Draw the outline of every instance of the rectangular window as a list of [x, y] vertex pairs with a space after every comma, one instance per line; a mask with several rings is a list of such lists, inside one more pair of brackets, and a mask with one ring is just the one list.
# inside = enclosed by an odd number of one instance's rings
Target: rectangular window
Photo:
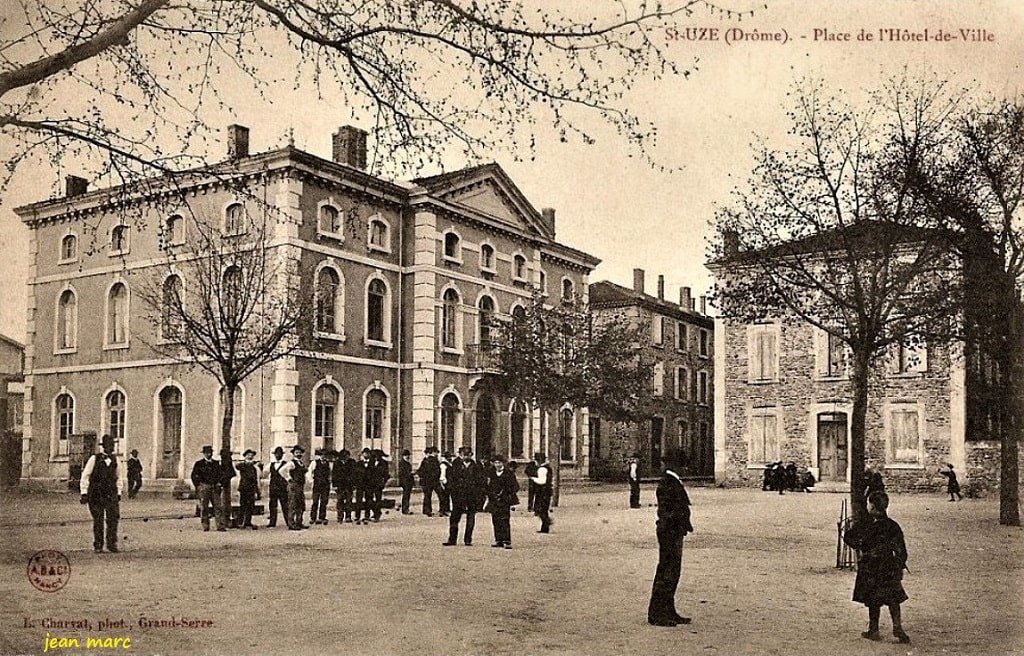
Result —
[[377, 407], [367, 407], [366, 412], [366, 437], [370, 440], [377, 440], [383, 438], [383, 408]]
[[927, 345], [924, 341], [916, 337], [911, 337], [899, 345], [898, 350], [898, 373], [922, 373], [928, 371]]
[[684, 400], [690, 400], [691, 396], [690, 393], [688, 372], [685, 367], [676, 367], [676, 376], [675, 395], [677, 399]]
[[688, 444], [687, 440], [689, 435], [688, 424], [685, 420], [677, 420], [677, 433], [678, 443], [685, 449]]
[[654, 365], [652, 387], [652, 394], [656, 396], [662, 396], [664, 393], [664, 363], [659, 362]]
[[664, 336], [665, 318], [663, 317], [656, 316], [652, 318], [652, 341], [654, 345], [659, 346], [663, 344], [664, 340]]
[[699, 336], [699, 355], [702, 357], [708, 357], [710, 348], [709, 342], [710, 336], [709, 332], [705, 329], [700, 329]]
[[920, 464], [920, 430], [918, 409], [905, 409], [891, 410], [890, 419], [889, 461], [893, 463], [899, 463]]
[[749, 341], [750, 349], [748, 365], [750, 380], [756, 382], [777, 380], [777, 333], [772, 326], [759, 326], [752, 329]]
[[335, 411], [335, 407], [331, 405], [319, 403], [315, 407], [315, 436], [320, 444], [326, 449], [334, 449]]
[[749, 422], [749, 440], [748, 465], [752, 466], [763, 465], [778, 460], [779, 449], [778, 436], [778, 416], [773, 412], [759, 412], [751, 415]]
[[840, 378], [848, 376], [849, 350], [845, 342], [833, 334], [817, 329], [817, 337], [816, 354], [818, 365], [818, 373], [821, 377], [834, 378]]
[[682, 351], [686, 351], [688, 348], [689, 337], [688, 332], [688, 325], [682, 322], [677, 322], [676, 338], [677, 340], [677, 350]]
[[601, 419], [596, 417], [591, 417], [589, 422], [590, 436], [590, 454], [591, 458], [601, 458]]
[[710, 395], [708, 374], [705, 370], [698, 373], [698, 391], [700, 404], [709, 404], [709, 395]]

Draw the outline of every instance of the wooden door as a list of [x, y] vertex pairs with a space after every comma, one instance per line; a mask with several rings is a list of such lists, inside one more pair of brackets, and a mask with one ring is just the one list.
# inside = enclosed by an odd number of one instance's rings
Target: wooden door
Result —
[[843, 414], [819, 415], [818, 426], [818, 463], [820, 480], [833, 481], [842, 481], [846, 479], [847, 461], [847, 435], [846, 416]]

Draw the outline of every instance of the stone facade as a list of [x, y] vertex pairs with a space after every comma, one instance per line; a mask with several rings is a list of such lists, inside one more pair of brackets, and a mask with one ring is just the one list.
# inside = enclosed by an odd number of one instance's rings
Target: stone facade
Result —
[[[131, 190], [117, 189], [80, 193], [18, 209], [31, 231], [23, 477], [54, 481], [68, 476], [68, 444], [80, 433], [119, 430], [118, 450], [139, 449], [146, 479], [182, 479], [203, 444], [216, 444], [220, 423], [219, 387], [211, 375], [164, 358], [147, 345], [160, 337], [130, 290], [166, 266], [166, 226], [174, 213], [225, 221], [230, 205], [241, 202], [248, 212], [267, 211], [277, 217], [266, 250], [280, 265], [279, 290], [319, 300], [321, 284], [335, 290], [330, 321], [317, 322], [292, 355], [259, 370], [244, 382], [236, 402], [235, 451], [253, 447], [265, 461], [275, 446], [378, 448], [393, 454], [407, 447], [418, 455], [426, 446], [472, 446], [479, 453], [501, 452], [522, 460], [539, 448], [539, 416], [515, 403], [478, 393], [475, 385], [483, 371], [478, 356], [482, 316], [509, 316], [516, 303], [527, 303], [535, 286], [568, 284], [585, 297], [588, 275], [599, 260], [555, 241], [554, 211], [537, 212], [495, 163], [399, 185], [361, 171], [360, 148], [348, 143], [366, 136], [344, 127], [335, 138], [347, 141], [334, 151], [354, 161], [328, 161], [290, 147], [249, 156], [245, 139], [232, 139], [232, 166], [216, 178], [195, 174], [172, 205], [159, 190], [140, 191], [128, 209], [118, 204]], [[585, 410], [572, 410], [573, 470], [586, 471], [589, 440]], [[121, 340], [111, 343], [111, 323], [124, 320], [126, 330]], [[125, 224], [128, 239], [112, 252], [115, 230]], [[113, 293], [121, 284], [127, 295], [113, 311]], [[75, 313], [61, 303], [73, 298]]]
[[657, 476], [660, 470], [660, 455], [670, 448], [682, 449], [687, 458], [687, 474], [692, 477], [714, 477], [714, 465], [714, 320], [696, 311], [688, 288], [681, 289], [679, 305], [665, 300], [663, 278], [659, 277], [657, 297], [644, 292], [644, 271], [636, 269], [633, 290], [605, 281], [591, 285], [591, 305], [598, 320], [643, 327], [646, 338], [642, 345], [644, 357], [655, 363], [655, 378], [652, 382], [651, 419], [635, 424], [615, 423], [593, 415], [590, 420], [592, 477], [618, 481], [625, 477], [626, 459], [635, 452], [639, 454], [641, 476]]

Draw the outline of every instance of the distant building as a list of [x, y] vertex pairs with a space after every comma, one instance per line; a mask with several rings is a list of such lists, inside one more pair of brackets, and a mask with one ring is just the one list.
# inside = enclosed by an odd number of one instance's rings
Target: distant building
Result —
[[[141, 311], [131, 289], [167, 261], [163, 244], [185, 244], [186, 216], [195, 216], [231, 231], [239, 214], [258, 211], [253, 198], [262, 198], [284, 219], [276, 222], [268, 250], [285, 261], [300, 290], [315, 305], [312, 331], [302, 336], [299, 352], [249, 376], [238, 393], [232, 450], [254, 449], [266, 460], [275, 446], [378, 448], [393, 454], [407, 447], [418, 457], [429, 444], [450, 452], [466, 444], [485, 457], [496, 451], [523, 460], [541, 446], [539, 415], [521, 401], [495, 398], [475, 388], [483, 369], [480, 345], [489, 339], [491, 322], [529, 303], [534, 287], [555, 294], [566, 288], [586, 297], [588, 276], [598, 259], [555, 241], [555, 210], [537, 211], [496, 163], [398, 184], [366, 173], [366, 132], [345, 126], [333, 136], [333, 162], [291, 147], [250, 155], [247, 128], [230, 126], [228, 161], [218, 176], [199, 170], [183, 181], [188, 207], [169, 205], [157, 179], [143, 188], [87, 191], [83, 180], [70, 179], [67, 197], [18, 208], [18, 214], [31, 230], [23, 476], [50, 481], [67, 477], [69, 442], [82, 432], [112, 433], [119, 453], [138, 448], [148, 480], [171, 481], [183, 478], [202, 445], [219, 442], [219, 388], [212, 377], [159, 356], [147, 344], [161, 337]], [[584, 473], [588, 441], [586, 411], [572, 408], [566, 473]], [[124, 223], [125, 197], [139, 219]], [[190, 284], [171, 274], [164, 285]]]
[[651, 419], [637, 424], [625, 424], [608, 421], [593, 413], [590, 420], [591, 476], [596, 478], [619, 479], [625, 476], [627, 458], [634, 452], [639, 453], [641, 475], [653, 476], [659, 473], [661, 455], [669, 448], [682, 449], [687, 459], [687, 476], [712, 478], [714, 474], [714, 320], [704, 314], [704, 298], [699, 313], [689, 287], [680, 288], [679, 304], [664, 299], [664, 279], [659, 275], [657, 296], [646, 294], [644, 287], [644, 270], [635, 268], [633, 289], [605, 281], [590, 285], [590, 303], [596, 317], [644, 327], [643, 355], [654, 362], [653, 398], [649, 410]]
[[0, 334], [0, 485], [7, 486], [16, 484], [19, 478], [22, 458], [22, 419], [24, 388], [24, 357], [25, 348], [21, 343]]

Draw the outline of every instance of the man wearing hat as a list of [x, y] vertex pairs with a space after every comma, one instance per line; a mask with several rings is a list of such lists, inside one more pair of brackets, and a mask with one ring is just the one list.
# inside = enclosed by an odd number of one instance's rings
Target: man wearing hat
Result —
[[103, 434], [101, 442], [102, 454], [92, 454], [86, 463], [82, 473], [80, 482], [81, 504], [88, 504], [93, 519], [94, 551], [102, 552], [105, 539], [108, 552], [118, 553], [117, 540], [117, 533], [119, 518], [119, 503], [122, 492], [122, 483], [114, 453], [114, 438], [108, 434]]
[[240, 479], [238, 490], [240, 499], [241, 527], [256, 530], [256, 526], [252, 524], [252, 518], [255, 508], [255, 502], [259, 495], [259, 480], [263, 464], [255, 462], [256, 452], [252, 449], [246, 449], [243, 454], [243, 461], [236, 466]]
[[641, 508], [640, 497], [640, 484], [638, 463], [639, 459], [639, 454], [633, 453], [629, 458], [627, 462], [627, 474], [630, 490], [629, 507], [632, 509]]
[[541, 522], [539, 533], [549, 533], [552, 522], [549, 514], [552, 497], [552, 482], [551, 469], [543, 452], [537, 452], [533, 455], [536, 466], [536, 473], [530, 479], [535, 485], [534, 513], [540, 518]]
[[213, 447], [205, 444], [202, 448], [203, 457], [195, 462], [191, 475], [191, 480], [196, 490], [196, 494], [200, 504], [200, 512], [201, 522], [204, 531], [210, 531], [210, 514], [214, 514], [216, 518], [218, 531], [227, 531], [223, 519], [222, 502], [220, 489], [222, 476], [221, 464], [213, 460]]
[[437, 455], [438, 451], [437, 447], [427, 447], [424, 452], [424, 457], [416, 472], [419, 477], [421, 489], [423, 493], [422, 514], [433, 517], [432, 496], [437, 493], [439, 504], [441, 499], [440, 478], [440, 465]]
[[342, 449], [334, 463], [332, 470], [332, 484], [336, 490], [337, 522], [352, 523], [351, 515], [354, 495], [357, 464], [347, 449]]
[[305, 510], [305, 501], [304, 492], [307, 468], [302, 461], [305, 450], [301, 445], [297, 444], [291, 448], [292, 459], [281, 468], [280, 473], [287, 482], [288, 513], [286, 513], [287, 523], [290, 530], [297, 530], [308, 528], [303, 522], [303, 514]]
[[401, 458], [398, 464], [398, 474], [399, 484], [402, 489], [401, 511], [403, 515], [413, 514], [409, 508], [412, 490], [414, 486], [414, 480], [411, 462], [411, 453], [408, 449], [404, 449], [401, 454]]
[[143, 483], [142, 477], [143, 467], [138, 455], [138, 449], [132, 449], [126, 463], [128, 486], [128, 498], [133, 499], [141, 488]]
[[324, 449], [320, 448], [314, 450], [314, 460], [311, 464], [309, 470], [313, 480], [312, 489], [312, 499], [310, 509], [310, 524], [327, 524], [326, 514], [330, 491], [331, 481], [330, 465], [324, 457]]
[[363, 448], [355, 469], [354, 483], [355, 493], [355, 504], [356, 508], [355, 519], [355, 524], [368, 524], [370, 519], [373, 503], [373, 489], [375, 472], [373, 454], [370, 448]]
[[475, 517], [479, 501], [486, 493], [486, 480], [482, 467], [472, 457], [472, 450], [468, 447], [460, 447], [459, 452], [460, 458], [453, 462], [447, 472], [447, 481], [451, 496], [451, 513], [449, 521], [449, 536], [442, 546], [454, 546], [457, 541], [460, 521], [463, 515], [467, 516], [463, 542], [467, 547], [472, 545]]
[[648, 623], [657, 626], [672, 626], [690, 624], [690, 618], [679, 615], [676, 610], [674, 598], [680, 577], [683, 542], [685, 535], [693, 531], [690, 519], [690, 502], [680, 476], [684, 460], [682, 452], [672, 448], [662, 458], [665, 468], [657, 489], [657, 536], [659, 548], [659, 560], [654, 579], [648, 611]]
[[289, 526], [287, 481], [281, 474], [281, 470], [287, 463], [283, 460], [284, 450], [280, 445], [273, 450], [274, 460], [269, 466], [269, 516], [268, 527], [275, 527], [277, 522], [278, 506], [285, 519], [285, 524]]

